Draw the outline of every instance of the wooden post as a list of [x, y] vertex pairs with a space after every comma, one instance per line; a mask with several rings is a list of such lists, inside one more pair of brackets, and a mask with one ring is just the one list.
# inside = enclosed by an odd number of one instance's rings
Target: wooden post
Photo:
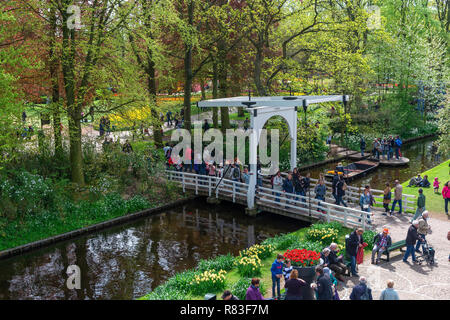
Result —
[[233, 193], [232, 194], [233, 202], [235, 202], [235, 181], [231, 182], [233, 183]]
[[182, 174], [182, 180], [183, 192], [185, 193], [186, 192], [185, 189], [185, 176], [186, 175]]
[[344, 210], [344, 226], [347, 227], [347, 224], [348, 212], [346, 207]]
[[195, 193], [198, 194], [198, 175], [195, 175]]
[[211, 196], [211, 179], [212, 177], [208, 175], [209, 180], [208, 183], [209, 183], [208, 188], [208, 195]]

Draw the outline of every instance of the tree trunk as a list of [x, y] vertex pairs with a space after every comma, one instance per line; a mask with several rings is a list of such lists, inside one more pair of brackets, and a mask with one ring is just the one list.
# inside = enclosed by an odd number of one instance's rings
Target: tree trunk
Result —
[[261, 79], [262, 71], [262, 67], [261, 65], [263, 60], [262, 45], [260, 45], [262, 46], [257, 48], [256, 53], [254, 64], [254, 82], [259, 96], [265, 96], [266, 94], [264, 86], [263, 87]]
[[[217, 99], [218, 97], [218, 69], [217, 64], [215, 61], [213, 64], [213, 72], [212, 91], [213, 99]], [[213, 114], [213, 124], [214, 128], [219, 128], [218, 119], [218, 108], [214, 107], [212, 108]]]
[[[191, 132], [191, 91], [193, 74], [192, 71], [192, 45], [189, 43], [185, 45], [185, 56], [184, 61], [185, 73], [184, 96], [184, 128]], [[188, 5], [188, 22], [191, 27], [193, 24], [194, 3], [191, 0]]]
[[52, 84], [52, 95], [53, 123], [54, 145], [54, 154], [56, 158], [62, 158], [62, 139], [60, 125], [61, 121], [59, 105], [59, 101], [60, 97], [59, 93], [60, 87], [59, 89], [58, 67], [56, 55], [56, 36], [57, 32], [56, 13], [54, 7], [51, 7], [50, 12], [51, 34], [50, 36], [49, 65], [50, 76]]
[[152, 58], [152, 53], [149, 47], [147, 56], [148, 60], [148, 90], [151, 102], [152, 101], [151, 112], [153, 135], [154, 142], [156, 147], [161, 148], [163, 145], [162, 136], [162, 129], [160, 119], [158, 114], [156, 110], [157, 102], [156, 96], [157, 92], [156, 83], [156, 75], [155, 64]]
[[[218, 47], [219, 51], [218, 55], [219, 59], [218, 66], [218, 76], [219, 84], [218, 88], [220, 97], [224, 98], [228, 96], [228, 84], [227, 80], [228, 72], [228, 65], [226, 59], [225, 45], [224, 41], [221, 41]], [[221, 115], [221, 127], [224, 134], [226, 129], [230, 128], [229, 110], [228, 107], [220, 107]]]

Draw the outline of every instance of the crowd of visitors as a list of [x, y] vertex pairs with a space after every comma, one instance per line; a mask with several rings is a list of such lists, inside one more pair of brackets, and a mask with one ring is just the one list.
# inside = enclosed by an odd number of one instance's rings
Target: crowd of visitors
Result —
[[[401, 153], [402, 141], [398, 135], [394, 139], [391, 135], [387, 138], [377, 138], [373, 140], [372, 156], [379, 160], [381, 155], [385, 159], [390, 160], [394, 158], [394, 154], [397, 161], [402, 156]], [[364, 138], [365, 137], [361, 137], [360, 142], [360, 146], [361, 156], [363, 156], [366, 149], [366, 142]]]

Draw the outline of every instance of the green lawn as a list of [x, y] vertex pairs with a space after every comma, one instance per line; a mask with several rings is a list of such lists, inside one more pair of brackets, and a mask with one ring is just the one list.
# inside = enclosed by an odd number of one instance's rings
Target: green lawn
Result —
[[[428, 175], [428, 179], [431, 184], [430, 188], [422, 188], [424, 192], [426, 199], [426, 209], [431, 212], [436, 213], [444, 213], [444, 202], [441, 193], [445, 183], [450, 180], [450, 176], [449, 167], [450, 159], [443, 163], [425, 172], [421, 173], [421, 177], [424, 177], [424, 175]], [[403, 191], [405, 194], [418, 195], [418, 187], [407, 187], [409, 180], [401, 184], [403, 187]], [[434, 193], [433, 184], [435, 176], [439, 178], [440, 183], [439, 194]]]

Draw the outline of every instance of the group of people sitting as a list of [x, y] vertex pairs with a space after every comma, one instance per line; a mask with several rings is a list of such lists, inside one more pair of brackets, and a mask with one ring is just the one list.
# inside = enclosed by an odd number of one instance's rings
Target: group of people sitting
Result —
[[[424, 176], [422, 179], [420, 174], [418, 174], [417, 177], [412, 178], [409, 183], [408, 186], [409, 187], [420, 187], [429, 188], [431, 185], [429, 181], [428, 180], [428, 175], [424, 175]], [[435, 180], [437, 179], [436, 177]]]

